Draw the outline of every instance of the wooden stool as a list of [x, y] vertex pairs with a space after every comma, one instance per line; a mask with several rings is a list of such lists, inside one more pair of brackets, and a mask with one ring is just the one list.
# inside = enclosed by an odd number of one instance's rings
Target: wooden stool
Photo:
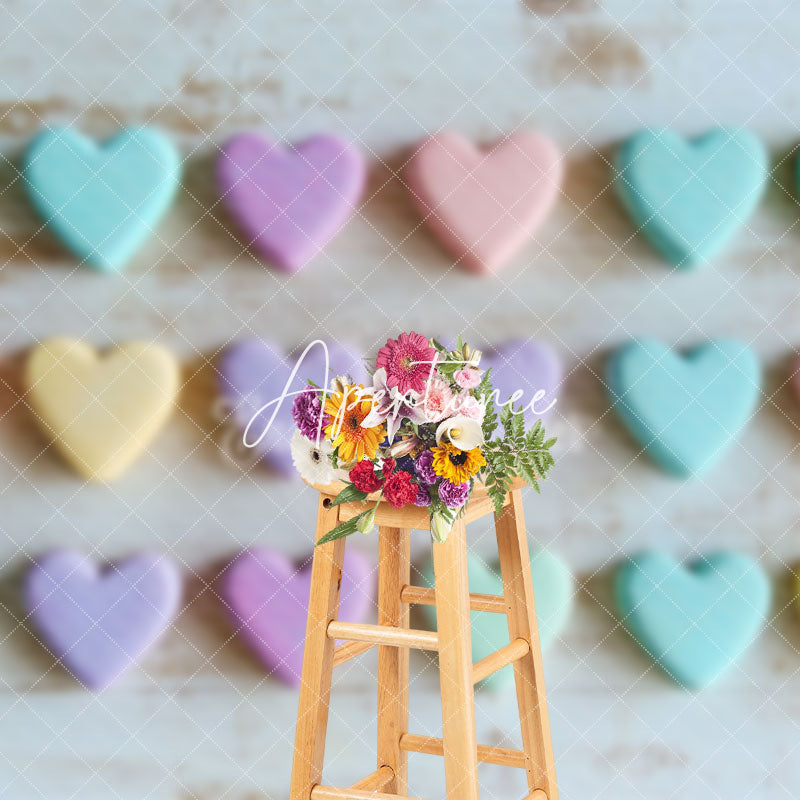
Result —
[[[476, 485], [464, 515], [456, 522], [446, 543], [432, 543], [435, 590], [410, 585], [410, 530], [429, 528], [428, 509], [408, 506], [398, 511], [382, 501], [377, 509], [376, 523], [379, 527], [378, 625], [348, 623], [336, 620], [345, 538], [316, 547], [314, 555], [291, 784], [290, 800], [386, 800], [407, 796], [407, 753], [411, 751], [443, 756], [448, 800], [479, 800], [477, 765], [479, 761], [526, 769], [529, 792], [525, 800], [557, 800], [557, 789], [521, 494], [522, 481], [516, 481], [506, 498], [503, 511], [495, 520], [504, 596], [469, 594], [465, 524], [495, 511], [482, 485]], [[378, 769], [349, 788], [335, 788], [321, 784], [332, 669], [378, 645]], [[474, 684], [513, 661], [523, 746], [523, 751], [477, 744], [474, 705]], [[442, 701], [443, 739], [408, 733], [409, 647], [438, 651]], [[507, 614], [510, 643], [479, 662], [472, 664], [470, 609]], [[315, 542], [338, 524], [365, 510], [361, 503], [330, 504], [344, 484], [318, 487], [320, 499]], [[409, 629], [410, 604], [436, 605], [438, 632]], [[335, 647], [335, 639], [347, 641]]]

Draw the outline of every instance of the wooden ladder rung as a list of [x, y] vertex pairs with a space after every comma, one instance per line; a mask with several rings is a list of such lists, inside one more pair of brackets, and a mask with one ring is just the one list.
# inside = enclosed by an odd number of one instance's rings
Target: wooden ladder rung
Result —
[[389, 765], [383, 765], [369, 775], [357, 782], [351, 785], [350, 789], [355, 790], [379, 792], [384, 790], [389, 783], [395, 776], [394, 770]]
[[473, 683], [477, 683], [506, 666], [526, 656], [530, 651], [530, 645], [525, 639], [518, 638], [477, 662], [473, 666]]
[[[486, 594], [470, 593], [470, 610], [504, 614], [508, 611], [505, 600], [502, 596]], [[435, 589], [408, 585], [401, 590], [401, 601], [410, 604], [435, 606]]]
[[368, 790], [359, 790], [348, 788], [339, 788], [330, 786], [316, 785], [311, 792], [311, 800], [422, 800], [419, 798], [412, 798], [405, 796], [376, 792]]
[[380, 625], [352, 623], [335, 620], [329, 623], [327, 630], [328, 637], [334, 639], [343, 639], [349, 641], [365, 642], [376, 645], [403, 647], [427, 650], [438, 650], [438, 637], [436, 632], [401, 628]]
[[336, 647], [334, 651], [333, 666], [336, 667], [365, 652], [369, 651], [374, 645], [368, 642], [355, 641], [351, 641]]
[[[524, 769], [526, 768], [526, 756], [523, 751], [512, 749], [478, 744], [477, 749], [477, 761]], [[414, 734], [403, 734], [400, 739], [400, 749], [407, 751], [442, 756], [444, 752], [443, 739]]]

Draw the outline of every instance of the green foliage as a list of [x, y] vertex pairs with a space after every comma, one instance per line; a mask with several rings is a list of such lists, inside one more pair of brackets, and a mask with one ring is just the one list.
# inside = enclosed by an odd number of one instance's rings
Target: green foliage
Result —
[[475, 391], [476, 397], [485, 405], [485, 416], [482, 425], [482, 430], [485, 441], [489, 441], [493, 436], [498, 424], [498, 418], [496, 409], [491, 397], [492, 388], [491, 383], [491, 369], [487, 369]]
[[344, 537], [356, 532], [360, 520], [367, 515], [373, 513], [374, 509], [370, 508], [355, 517], [345, 522], [338, 525], [318, 540], [316, 544], [319, 545], [327, 543], [336, 539]]
[[484, 469], [484, 481], [497, 513], [501, 513], [505, 496], [511, 485], [513, 478], [519, 476], [528, 482], [536, 491], [540, 491], [539, 481], [544, 479], [554, 462], [550, 449], [557, 440], [553, 438], [545, 439], [545, 429], [540, 419], [527, 433], [525, 429], [524, 417], [521, 411], [514, 410], [511, 405], [504, 406], [498, 419], [503, 428], [503, 437], [491, 438], [497, 428], [498, 422], [496, 410], [492, 402], [488, 407], [483, 426], [485, 441], [482, 451], [487, 463]]
[[332, 506], [336, 506], [346, 502], [363, 501], [367, 498], [368, 494], [357, 489], [354, 484], [348, 484], [335, 498], [331, 503]]

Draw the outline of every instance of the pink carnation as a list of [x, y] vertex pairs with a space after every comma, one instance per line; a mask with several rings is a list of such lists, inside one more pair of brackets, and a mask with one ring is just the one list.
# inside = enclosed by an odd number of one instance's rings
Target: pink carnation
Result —
[[453, 414], [453, 393], [448, 383], [441, 378], [434, 377], [427, 383], [422, 400], [419, 404], [428, 422], [437, 422]]
[[477, 387], [479, 384], [481, 379], [481, 375], [480, 371], [474, 368], [465, 368], [456, 371], [453, 376], [456, 384], [460, 387], [466, 389], [471, 389]]
[[401, 395], [408, 395], [409, 391], [422, 394], [433, 369], [436, 352], [425, 337], [414, 332], [400, 334], [396, 340], [389, 339], [384, 347], [379, 350], [376, 359], [376, 368], [385, 367], [388, 387], [392, 388], [396, 387]]
[[485, 416], [485, 407], [483, 403], [475, 397], [465, 391], [456, 396], [453, 404], [454, 412], [457, 414], [482, 423]]

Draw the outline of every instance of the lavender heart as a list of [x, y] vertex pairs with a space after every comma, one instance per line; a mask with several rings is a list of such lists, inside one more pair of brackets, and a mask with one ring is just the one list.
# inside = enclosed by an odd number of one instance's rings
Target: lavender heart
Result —
[[177, 614], [180, 600], [180, 579], [176, 566], [163, 555], [152, 553], [141, 553], [102, 569], [81, 553], [67, 550], [55, 550], [38, 559], [26, 574], [23, 586], [24, 605], [43, 642], [64, 667], [88, 688], [99, 690], [109, 685], [131, 666], [159, 637]]
[[[294, 687], [300, 686], [311, 573], [311, 560], [299, 568], [281, 553], [265, 548], [246, 550], [230, 564], [223, 576], [220, 588], [221, 595], [238, 633], [269, 672]], [[362, 555], [351, 548], [345, 552], [342, 576], [338, 618], [353, 622], [363, 621], [374, 603], [375, 573], [373, 565]]]
[[[220, 393], [231, 415], [231, 421], [240, 432], [247, 432], [247, 438], [255, 453], [270, 467], [285, 477], [297, 476], [291, 459], [290, 442], [294, 427], [290, 411], [294, 395], [287, 396], [282, 402], [275, 418], [267, 430], [275, 406], [263, 407], [281, 395], [294, 367], [304, 348], [299, 348], [291, 357], [283, 357], [275, 346], [261, 339], [246, 339], [232, 343], [224, 352], [218, 363]], [[328, 380], [338, 374], [349, 374], [355, 381], [363, 381], [365, 377], [363, 361], [349, 346], [337, 343], [327, 343], [330, 365]], [[319, 386], [325, 385], [325, 353], [318, 344], [307, 352], [287, 392], [300, 392], [311, 379]]]
[[347, 142], [330, 135], [318, 135], [287, 149], [252, 132], [232, 137], [222, 148], [217, 163], [217, 183], [228, 211], [250, 246], [266, 260], [287, 272], [296, 272], [332, 239], [358, 204], [364, 188], [366, 169], [362, 155]]
[[501, 403], [507, 400], [517, 391], [523, 392], [514, 405], [525, 407], [525, 425], [531, 425], [544, 415], [534, 413], [528, 406], [536, 393], [541, 390], [546, 394], [535, 403], [535, 410], [540, 411], [547, 408], [553, 400], [557, 399], [562, 379], [562, 368], [557, 355], [545, 342], [535, 340], [512, 339], [499, 344], [492, 350], [484, 354], [480, 364], [481, 368], [492, 370], [492, 385], [498, 392], [498, 396]]

